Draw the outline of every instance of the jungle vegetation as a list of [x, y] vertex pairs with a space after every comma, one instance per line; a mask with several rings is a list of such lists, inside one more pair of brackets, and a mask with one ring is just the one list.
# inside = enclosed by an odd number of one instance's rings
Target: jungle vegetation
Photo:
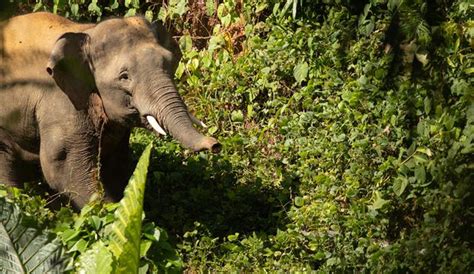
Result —
[[[47, 10], [78, 21], [96, 22], [112, 16], [142, 15], [151, 20], [161, 20], [172, 31], [184, 55], [176, 72], [176, 83], [190, 110], [209, 125], [208, 133], [218, 138], [223, 146], [221, 154], [190, 153], [169, 138], [159, 139], [144, 130], [136, 130], [131, 139], [136, 159], [145, 151], [133, 177], [124, 200], [117, 204], [104, 204], [94, 200], [78, 214], [69, 208], [53, 209], [47, 206], [56, 196], [37, 192], [32, 185], [24, 190], [0, 188], [0, 236], [7, 252], [0, 252], [0, 270], [14, 257], [19, 272], [51, 270], [88, 273], [278, 271], [363, 272], [468, 273], [474, 271], [474, 156], [474, 91], [473, 86], [474, 6], [471, 1], [453, 0], [204, 0], [15, 0], [2, 1], [0, 14], [4, 19], [15, 14]], [[25, 242], [38, 249], [24, 254]], [[122, 231], [131, 241], [122, 242]], [[123, 207], [134, 208], [134, 212], [123, 211]]]

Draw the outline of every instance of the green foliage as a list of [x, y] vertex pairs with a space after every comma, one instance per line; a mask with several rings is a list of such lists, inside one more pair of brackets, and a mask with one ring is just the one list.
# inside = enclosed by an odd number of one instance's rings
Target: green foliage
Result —
[[120, 205], [115, 212], [115, 220], [111, 227], [110, 234], [110, 241], [109, 248], [117, 260], [116, 273], [137, 273], [139, 265], [141, 232], [143, 208], [143, 199], [151, 149], [150, 144], [143, 153], [139, 161], [136, 169], [125, 191], [124, 198], [120, 201]]
[[3, 273], [61, 273], [65, 270], [67, 258], [64, 253], [64, 249], [52, 233], [46, 231], [42, 231], [33, 217], [25, 214], [16, 205], [9, 201], [3, 195], [0, 198], [0, 240], [1, 244], [0, 263], [0, 271]]
[[[36, 197], [33, 201], [29, 196], [14, 188], [0, 188], [0, 205], [2, 209], [0, 233], [6, 248], [5, 257], [0, 258], [1, 266], [5, 269], [11, 269], [12, 258], [21, 263], [26, 255], [29, 259], [26, 266], [20, 265], [17, 272], [31, 271], [35, 273], [44, 273], [49, 266], [52, 272], [60, 272], [65, 266], [65, 262], [69, 257], [68, 269], [81, 273], [136, 273], [149, 272], [153, 273], [162, 272], [179, 272], [183, 267], [182, 262], [174, 248], [170, 245], [167, 233], [152, 222], [143, 219], [143, 198], [151, 148], [150, 144], [145, 150], [125, 191], [125, 196], [119, 204], [102, 204], [95, 201], [85, 206], [79, 215], [64, 207], [54, 213], [45, 207], [46, 202]], [[35, 228], [40, 226], [45, 227], [55, 233], [42, 234]], [[9, 196], [13, 201], [9, 203], [5, 202], [5, 196]], [[41, 218], [35, 220], [32, 214]], [[23, 245], [27, 245], [29, 249], [23, 249]], [[5, 239], [12, 239], [12, 244]], [[20, 255], [15, 257], [17, 250]], [[61, 241], [64, 247], [60, 245]]]
[[[158, 139], [142, 130], [136, 130], [131, 139], [132, 147], [137, 154], [153, 139], [156, 152], [151, 159], [144, 204], [146, 216], [141, 238], [141, 271], [179, 271], [183, 266], [190, 272], [310, 271], [333, 272], [426, 272], [465, 273], [474, 270], [473, 237], [473, 174], [474, 99], [472, 81], [474, 24], [472, 8], [464, 1], [381, 0], [359, 1], [346, 0], [336, 1], [209, 0], [202, 1], [124, 1], [75, 1], [77, 12], [73, 12], [72, 2], [58, 1], [57, 12], [75, 19], [97, 20], [106, 16], [140, 13], [151, 19], [161, 18], [176, 34], [184, 56], [176, 72], [177, 85], [191, 110], [209, 125], [208, 133], [217, 137], [224, 146], [221, 155], [191, 154], [169, 139]], [[78, 217], [64, 209], [54, 213], [38, 209], [40, 221], [54, 219], [57, 232], [74, 258], [89, 253], [94, 260], [83, 261], [86, 266], [106, 266], [112, 255], [104, 245], [94, 243], [108, 236], [105, 228], [113, 222], [115, 206], [90, 204]], [[24, 194], [17, 194], [20, 207], [34, 208], [42, 206], [36, 199], [26, 203]], [[55, 2], [41, 7], [53, 11]]]
[[[421, 271], [464, 272], [472, 267], [471, 234], [472, 224], [470, 196], [472, 192], [472, 166], [466, 153], [472, 152], [472, 82], [466, 81], [471, 63], [465, 59], [472, 55], [466, 13], [462, 19], [457, 11], [458, 3], [429, 5], [422, 1], [372, 1], [362, 4], [313, 2], [299, 8], [295, 17], [290, 10], [294, 0], [274, 6], [269, 17], [257, 23], [246, 17], [244, 49], [237, 57], [223, 43], [215, 43], [222, 31], [213, 34], [207, 49], [199, 50], [186, 48], [181, 70], [177, 73], [180, 89], [213, 128], [224, 145], [224, 155], [205, 158], [216, 179], [207, 179], [207, 171], [182, 198], [197, 196], [195, 203], [212, 198], [211, 182], [216, 183], [215, 189], [227, 189], [219, 200], [204, 204], [221, 208], [214, 218], [203, 214], [193, 219], [198, 221], [184, 232], [180, 247], [190, 269], [226, 271], [255, 269], [345, 271]], [[249, 192], [240, 200], [241, 190], [253, 187], [263, 196], [262, 200], [253, 200]], [[244, 205], [226, 210], [228, 204], [243, 204], [251, 204], [260, 214], [256, 221]], [[181, 168], [184, 177], [194, 174], [192, 168]], [[240, 226], [233, 223], [229, 216], [239, 215]], [[170, 169], [158, 178], [165, 179], [177, 169]], [[199, 158], [188, 158], [187, 166], [199, 162]], [[177, 198], [166, 204], [186, 204]], [[185, 205], [174, 212], [193, 210]], [[244, 6], [243, 16], [255, 6]], [[186, 191], [174, 186], [173, 191]], [[173, 178], [168, 184], [177, 183]]]
[[[105, 245], [103, 242], [100, 241], [95, 244], [81, 256], [78, 258], [79, 264], [79, 273], [113, 273], [114, 267], [114, 263], [113, 256], [111, 252]], [[130, 272], [132, 273], [137, 273], [136, 268], [135, 271]]]
[[[81, 273], [136, 273], [143, 271], [157, 272], [158, 270], [177, 271], [181, 266], [179, 260], [175, 258], [171, 258], [165, 266], [159, 265], [159, 261], [147, 263], [145, 260], [141, 265], [140, 259], [145, 257], [154, 242], [160, 242], [160, 230], [156, 229], [153, 224], [146, 224], [142, 230], [143, 200], [150, 156], [152, 146], [148, 145], [139, 160], [136, 168], [125, 190], [124, 198], [119, 203], [114, 211], [114, 215], [113, 222], [108, 226], [101, 229], [101, 219], [94, 215], [90, 218], [96, 230], [102, 230], [105, 236], [96, 240], [90, 248], [84, 250], [78, 258], [79, 265], [77, 270]], [[161, 261], [169, 257], [162, 256]], [[151, 236], [150, 231], [154, 231]], [[82, 215], [86, 212], [83, 210]], [[87, 207], [84, 208], [88, 211]]]

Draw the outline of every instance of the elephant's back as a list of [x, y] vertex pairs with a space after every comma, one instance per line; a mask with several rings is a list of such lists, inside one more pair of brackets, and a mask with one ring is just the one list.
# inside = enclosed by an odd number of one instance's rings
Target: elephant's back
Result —
[[36, 79], [38, 77], [42, 78], [47, 76], [44, 72], [49, 55], [57, 39], [63, 34], [67, 32], [80, 32], [94, 25], [86, 24], [78, 24], [67, 19], [50, 13], [42, 12], [38, 12], [14, 17], [3, 23], [0, 27], [0, 37], [2, 57], [2, 75], [0, 75], [0, 80], [6, 81], [22, 79], [25, 80], [32, 77]]
[[93, 25], [87, 24], [79, 24], [71, 21], [65, 18], [51, 13], [43, 12], [38, 12], [14, 17], [8, 20], [3, 31], [4, 33], [4, 38], [5, 52], [24, 50], [39, 50], [50, 51], [57, 39], [66, 32], [79, 32], [91, 27]]

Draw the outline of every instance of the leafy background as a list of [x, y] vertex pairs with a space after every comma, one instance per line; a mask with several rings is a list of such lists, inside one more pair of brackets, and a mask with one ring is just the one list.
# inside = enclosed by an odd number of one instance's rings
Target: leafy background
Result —
[[[163, 1], [115, 0], [22, 0], [5, 4], [3, 10], [18, 14], [33, 11], [48, 10], [79, 21], [99, 21], [110, 16], [142, 14], [150, 20], [163, 20], [178, 41], [184, 56], [176, 72], [177, 85], [191, 110], [209, 126], [208, 133], [217, 137], [224, 147], [219, 155], [189, 153], [171, 139], [157, 139], [143, 130], [136, 130], [130, 140], [137, 157], [151, 140], [153, 147], [144, 205], [146, 217], [143, 224], [140, 271], [212, 271], [293, 270], [400, 272], [431, 272], [466, 273], [474, 270], [473, 240], [474, 124], [472, 49], [474, 45], [473, 5], [467, 1], [439, 0], [372, 0], [368, 1], [278, 0], [167, 0]], [[45, 208], [46, 200], [9, 188], [9, 198], [27, 212], [34, 212], [39, 221], [58, 235], [72, 257], [70, 269], [74, 269], [74, 260], [107, 233], [105, 227], [112, 222], [115, 205], [90, 204], [78, 215], [65, 208], [58, 211]]]

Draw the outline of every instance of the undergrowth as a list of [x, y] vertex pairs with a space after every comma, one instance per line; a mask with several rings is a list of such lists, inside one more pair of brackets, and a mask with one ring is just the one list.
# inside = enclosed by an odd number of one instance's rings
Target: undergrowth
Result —
[[[35, 1], [36, 9], [51, 9], [78, 20], [98, 20], [109, 15], [143, 13], [147, 18], [164, 20], [175, 33], [184, 56], [176, 73], [178, 87], [191, 110], [209, 126], [208, 134], [217, 137], [224, 147], [218, 156], [203, 152], [193, 155], [171, 139], [158, 139], [143, 130], [136, 130], [130, 140], [137, 157], [150, 140], [154, 145], [145, 197], [145, 233], [166, 235], [162, 246], [151, 243], [141, 264], [150, 263], [149, 270], [158, 269], [217, 272], [267, 270], [341, 272], [430, 272], [467, 273], [474, 270], [473, 237], [473, 153], [474, 113], [472, 79], [472, 52], [474, 33], [472, 4], [462, 1], [382, 0], [360, 1], [287, 1], [261, 0], [187, 1], [160, 1], [92, 1], [56, 1], [50, 6], [47, 1]], [[17, 202], [26, 210], [38, 210], [38, 221], [64, 228], [61, 236], [71, 253], [82, 253], [96, 238], [97, 223], [106, 223], [115, 206], [92, 206], [73, 241], [64, 236], [64, 230], [79, 219], [66, 209], [55, 211], [43, 209], [41, 200], [16, 191]], [[26, 11], [34, 8], [33, 1], [20, 1], [20, 8]]]

